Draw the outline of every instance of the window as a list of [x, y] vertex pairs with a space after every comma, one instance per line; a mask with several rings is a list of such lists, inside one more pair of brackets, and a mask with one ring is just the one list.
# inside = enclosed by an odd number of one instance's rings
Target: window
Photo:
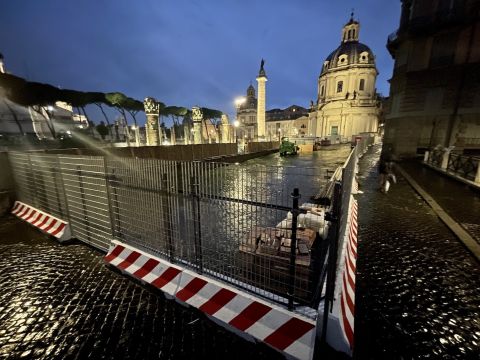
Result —
[[432, 67], [438, 67], [450, 65], [453, 63], [455, 55], [458, 34], [453, 32], [451, 33], [441, 34], [435, 37], [433, 43], [431, 52], [430, 65]]
[[337, 93], [341, 93], [343, 90], [343, 81], [339, 81], [337, 84]]
[[331, 135], [338, 135], [338, 126], [332, 126], [331, 129]]
[[320, 96], [322, 96], [323, 98], [324, 94], [324, 85], [321, 86]]
[[363, 91], [365, 87], [365, 81], [364, 79], [360, 79], [359, 88], [360, 91]]

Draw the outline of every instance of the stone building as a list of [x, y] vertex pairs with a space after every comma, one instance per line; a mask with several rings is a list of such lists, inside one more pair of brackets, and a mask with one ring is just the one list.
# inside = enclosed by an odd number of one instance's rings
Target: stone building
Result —
[[245, 101], [241, 104], [237, 110], [236, 118], [239, 122], [239, 132], [238, 136], [250, 140], [254, 139], [257, 135], [257, 100], [254, 88], [251, 83], [247, 89]]
[[368, 132], [375, 133], [378, 129], [379, 102], [377, 96], [375, 84], [378, 73], [375, 63], [375, 56], [368, 46], [359, 42], [360, 23], [354, 19], [353, 15], [347, 24], [343, 27], [340, 46], [331, 53], [324, 61], [318, 81], [318, 90], [317, 105], [311, 104], [311, 111], [309, 117], [309, 132], [320, 138], [328, 138], [334, 141], [349, 141], [353, 135]]
[[385, 136], [384, 141], [398, 156], [410, 156], [441, 144], [446, 147], [453, 146], [460, 149], [480, 148], [480, 28], [479, 24], [480, 0], [402, 0], [402, 10], [399, 29], [388, 37], [387, 47], [395, 62], [393, 74], [391, 81], [389, 110], [386, 115]]
[[309, 120], [309, 111], [305, 108], [295, 105], [293, 105], [285, 109], [271, 109], [266, 112], [266, 140], [275, 140], [281, 138], [282, 136], [293, 137], [307, 137], [312, 136], [308, 128]]

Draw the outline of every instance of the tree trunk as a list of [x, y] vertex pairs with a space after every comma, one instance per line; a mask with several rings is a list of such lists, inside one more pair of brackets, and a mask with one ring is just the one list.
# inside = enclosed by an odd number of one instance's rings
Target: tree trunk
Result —
[[93, 103], [99, 107], [107, 123], [109, 131], [110, 138], [110, 142], [113, 143], [113, 137], [111, 125], [107, 116], [103, 109], [103, 108], [100, 103]]
[[[48, 111], [43, 108], [42, 106], [38, 106], [38, 110], [35, 106], [32, 106], [32, 109], [40, 115], [46, 120], [47, 127], [48, 127], [52, 135], [53, 139], [56, 139], [56, 132], [54, 126], [53, 121], [51, 118], [51, 116]], [[48, 116], [45, 116], [41, 110], [42, 108]]]
[[87, 122], [89, 126], [90, 132], [92, 137], [94, 137], [94, 127], [92, 121], [91, 123], [85, 109], [85, 106], [80, 106], [81, 110], [82, 110], [83, 114], [87, 120]]
[[125, 135], [127, 143], [128, 148], [129, 147], [131, 146], [130, 141], [130, 135], [128, 125], [128, 123], [125, 110], [123, 108], [117, 107], [116, 107], [117, 109], [123, 117], [124, 121], [125, 131]]

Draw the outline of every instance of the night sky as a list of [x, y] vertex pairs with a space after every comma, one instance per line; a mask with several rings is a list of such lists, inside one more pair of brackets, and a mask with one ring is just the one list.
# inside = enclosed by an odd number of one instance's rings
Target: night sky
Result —
[[[109, 0], [68, 1], [62, 0], [2, 0], [0, 4], [0, 52], [4, 55], [7, 71], [32, 81], [44, 82], [63, 88], [90, 91], [119, 91], [140, 100], [150, 95], [170, 105], [190, 107], [196, 105], [222, 110], [231, 116], [234, 112], [233, 99], [245, 94], [250, 81], [256, 86], [255, 78], [263, 56], [268, 79], [267, 86], [267, 109], [279, 107], [284, 108], [293, 104], [308, 107], [309, 102], [316, 99], [317, 81], [323, 61], [340, 43], [341, 28], [348, 21], [351, 9], [355, 7], [355, 18], [361, 22], [360, 40], [373, 50], [380, 75], [376, 80], [379, 93], [388, 95], [388, 80], [392, 73], [393, 62], [385, 47], [388, 35], [398, 27], [400, 12], [400, 1], [370, 0], [355, 1], [351, 0], [161, 0], [143, 1]], [[94, 120], [101, 120], [94, 112]]]

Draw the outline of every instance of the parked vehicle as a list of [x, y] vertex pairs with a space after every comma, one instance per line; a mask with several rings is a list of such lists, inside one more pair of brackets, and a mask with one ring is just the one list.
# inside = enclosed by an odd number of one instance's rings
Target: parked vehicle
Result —
[[290, 142], [288, 138], [284, 136], [281, 140], [281, 142], [279, 150], [280, 156], [293, 155], [297, 155], [298, 153], [299, 147], [294, 144], [295, 143]]

